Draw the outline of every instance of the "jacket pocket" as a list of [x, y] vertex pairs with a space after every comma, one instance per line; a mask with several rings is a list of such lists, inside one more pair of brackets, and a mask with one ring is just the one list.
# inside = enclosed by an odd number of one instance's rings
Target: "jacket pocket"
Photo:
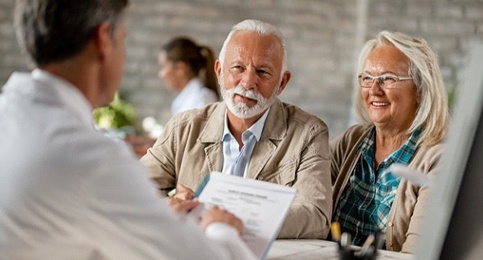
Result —
[[295, 159], [291, 159], [283, 161], [276, 167], [271, 167], [265, 171], [261, 172], [257, 179], [270, 182], [275, 183], [286, 186], [292, 186], [295, 181], [296, 177], [296, 163]]

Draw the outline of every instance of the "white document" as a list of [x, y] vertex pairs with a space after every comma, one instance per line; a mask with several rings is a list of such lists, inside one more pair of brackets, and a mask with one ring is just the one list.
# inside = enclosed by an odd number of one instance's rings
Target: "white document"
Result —
[[247, 179], [235, 176], [214, 172], [209, 175], [197, 190], [195, 195], [201, 203], [195, 210], [191, 211], [192, 216], [197, 218], [201, 215], [203, 211], [215, 205], [227, 210], [242, 220], [244, 224], [244, 232], [242, 238], [253, 252], [257, 256], [261, 259], [265, 259], [271, 244], [277, 236], [296, 193], [296, 189], [272, 183], [257, 180]]

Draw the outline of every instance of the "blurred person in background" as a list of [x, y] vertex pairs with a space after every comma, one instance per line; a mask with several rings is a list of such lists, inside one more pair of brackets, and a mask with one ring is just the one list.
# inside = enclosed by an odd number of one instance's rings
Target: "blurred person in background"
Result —
[[[185, 37], [178, 37], [171, 40], [160, 48], [158, 56], [158, 63], [160, 67], [158, 75], [164, 82], [169, 89], [178, 92], [178, 94], [171, 104], [171, 111], [172, 115], [192, 109], [202, 107], [210, 103], [219, 101], [218, 85], [214, 68], [214, 54], [210, 47], [197, 45], [193, 40]], [[154, 144], [155, 140], [152, 136], [130, 135], [123, 139], [131, 145], [136, 155], [140, 157], [146, 154], [146, 151]]]
[[164, 82], [169, 89], [178, 92], [178, 94], [171, 104], [171, 109], [172, 115], [191, 109], [198, 108], [214, 102], [219, 101], [220, 97], [218, 91], [218, 86], [216, 76], [214, 69], [214, 54], [211, 48], [207, 46], [200, 46], [191, 39], [184, 37], [178, 37], [171, 40], [161, 47], [158, 56], [158, 63], [160, 67], [158, 75]]

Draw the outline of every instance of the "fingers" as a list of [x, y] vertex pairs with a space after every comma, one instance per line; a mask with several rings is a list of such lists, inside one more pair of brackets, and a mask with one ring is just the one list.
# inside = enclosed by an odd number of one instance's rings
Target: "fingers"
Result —
[[198, 200], [184, 200], [173, 197], [169, 197], [165, 199], [167, 203], [174, 212], [181, 213], [186, 213], [191, 210], [197, 206], [198, 206], [199, 202]]
[[[202, 215], [199, 223], [200, 227], [204, 230], [209, 224], [217, 222], [224, 223], [234, 227], [238, 232], [241, 235], [244, 229], [243, 222], [238, 218], [234, 215], [226, 210], [220, 208], [216, 206], [213, 206]], [[180, 213], [185, 213], [198, 206], [199, 202], [196, 200], [192, 200], [194, 193], [194, 191], [187, 187], [181, 184], [177, 184], [176, 189], [176, 194], [173, 196], [166, 199], [173, 211]]]
[[187, 187], [181, 184], [177, 184], [176, 189], [176, 193], [174, 196], [175, 198], [183, 200], [188, 200], [192, 199], [193, 195], [194, 195], [194, 191]]
[[211, 208], [201, 217], [200, 226], [204, 229], [210, 224], [212, 223], [219, 222], [227, 224], [233, 226], [238, 231], [240, 235], [243, 233], [244, 225], [243, 227], [243, 222], [237, 217], [231, 213], [226, 210], [218, 208], [219, 207], [215, 206]]

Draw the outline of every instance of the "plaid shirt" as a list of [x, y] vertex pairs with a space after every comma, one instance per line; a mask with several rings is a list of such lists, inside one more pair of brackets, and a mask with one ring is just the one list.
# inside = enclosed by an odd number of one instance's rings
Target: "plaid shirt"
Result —
[[334, 220], [340, 223], [342, 232], [347, 232], [351, 234], [353, 244], [361, 246], [369, 234], [375, 234], [377, 229], [384, 231], [386, 230], [387, 217], [395, 197], [400, 178], [394, 175], [390, 172], [383, 172], [394, 163], [408, 165], [416, 149], [416, 145], [421, 132], [421, 128], [414, 131], [406, 142], [400, 148], [383, 160], [378, 169], [374, 170], [375, 142], [375, 128], [373, 128], [361, 143], [359, 147], [361, 155], [354, 169], [347, 186], [342, 194], [335, 212]]

